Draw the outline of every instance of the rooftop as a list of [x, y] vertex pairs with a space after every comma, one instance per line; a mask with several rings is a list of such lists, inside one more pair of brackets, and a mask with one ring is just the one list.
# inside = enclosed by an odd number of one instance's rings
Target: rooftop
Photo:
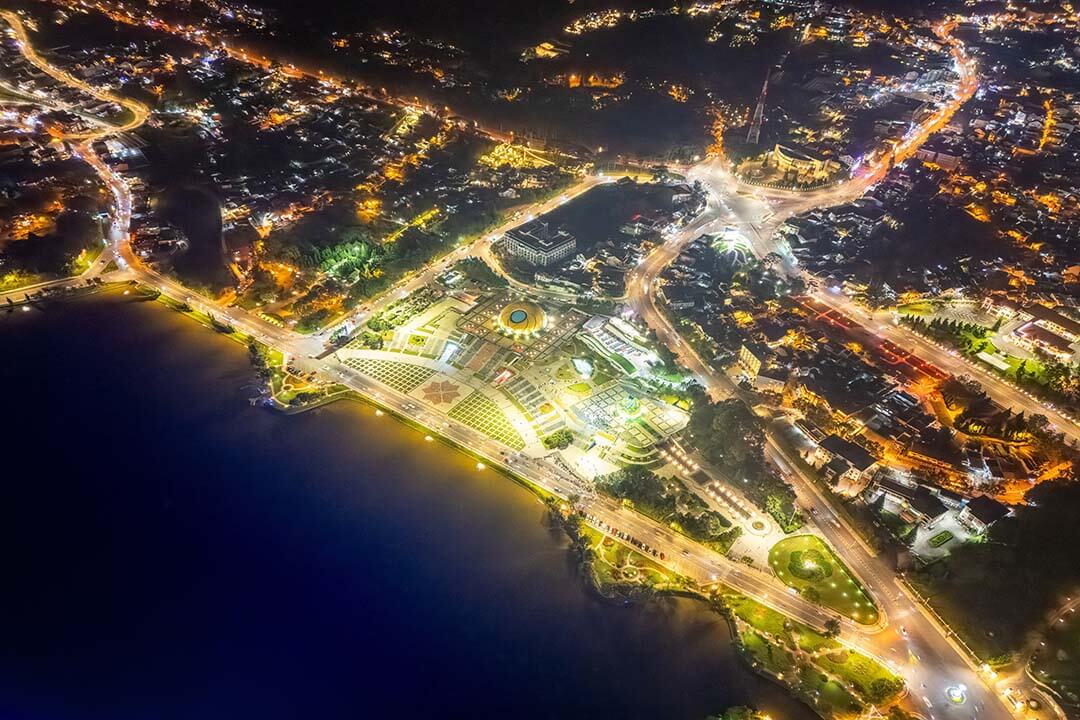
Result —
[[863, 472], [872, 466], [877, 461], [869, 452], [860, 446], [837, 435], [833, 434], [828, 436], [820, 443], [821, 447], [836, 455], [842, 457], [858, 470]]
[[561, 227], [553, 231], [547, 222], [536, 219], [508, 231], [506, 235], [517, 242], [538, 252], [545, 252], [569, 242], [574, 241], [574, 236]]
[[968, 503], [967, 507], [969, 511], [974, 517], [987, 526], [1008, 515], [1010, 511], [1007, 506], [988, 496], [984, 495], [980, 495], [972, 498]]

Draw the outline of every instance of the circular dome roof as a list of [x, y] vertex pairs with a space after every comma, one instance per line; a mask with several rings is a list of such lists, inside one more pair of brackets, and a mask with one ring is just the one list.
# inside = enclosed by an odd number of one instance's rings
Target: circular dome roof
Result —
[[498, 323], [502, 330], [515, 334], [532, 334], [542, 329], [545, 325], [546, 315], [543, 309], [535, 303], [523, 301], [515, 301], [506, 305], [499, 314]]

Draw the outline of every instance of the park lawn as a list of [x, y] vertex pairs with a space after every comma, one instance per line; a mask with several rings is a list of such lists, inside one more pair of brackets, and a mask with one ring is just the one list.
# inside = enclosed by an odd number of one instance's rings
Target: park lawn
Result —
[[599, 388], [611, 381], [612, 377], [607, 371], [596, 368], [590, 378], [595, 387]]
[[564, 362], [555, 370], [555, 378], [560, 381], [568, 382], [573, 380], [577, 380], [580, 376], [572, 367], [569, 363]]
[[822, 674], [814, 667], [805, 667], [800, 670], [799, 679], [799, 688], [812, 700], [812, 704], [826, 717], [841, 715], [853, 714], [862, 710], [862, 705], [851, 693], [838, 682], [822, 678]]
[[780, 613], [743, 595], [738, 594], [724, 595], [724, 602], [737, 617], [756, 629], [775, 636], [783, 635], [786, 630], [785, 623], [788, 622], [786, 617]]
[[672, 385], [679, 385], [683, 383], [686, 378], [681, 372], [671, 372], [658, 365], [652, 371], [652, 375], [657, 378]]
[[87, 271], [93, 263], [100, 255], [104, 248], [104, 245], [95, 244], [92, 247], [83, 249], [75, 259], [72, 264], [71, 269], [71, 275], [76, 276], [80, 275]]
[[[1043, 363], [1034, 359], [1028, 359], [1025, 368], [1025, 378], [1029, 378], [1040, 384], [1046, 385], [1047, 380]], [[1010, 355], [1006, 355], [1005, 360], [1009, 364], [1009, 368], [1005, 373], [1009, 378], [1015, 380], [1017, 371], [1023, 360]]]
[[[582, 528], [583, 535], [588, 538], [588, 542], [596, 551], [598, 561], [594, 565], [599, 578], [604, 583], [621, 583], [637, 581], [649, 586], [669, 583], [671, 579], [664, 569], [643, 554], [621, 543], [609, 538], [593, 528], [587, 526]], [[630, 567], [637, 568], [637, 576], [630, 578], [621, 571]]]
[[16, 269], [8, 272], [0, 276], [0, 291], [9, 291], [48, 280], [47, 276], [43, 275], [29, 273], [21, 270]]
[[685, 411], [690, 412], [691, 410], [691, 403], [685, 398], [672, 394], [661, 394], [660, 399], [665, 403], [677, 407]]
[[606, 348], [590, 336], [585, 336], [583, 343], [597, 355], [620, 370], [627, 375], [632, 375], [636, 372], [636, 368], [631, 362], [621, 355]]
[[[819, 667], [855, 687], [862, 696], [872, 699], [874, 683], [879, 680], [893, 682], [897, 680], [896, 676], [882, 664], [871, 658], [856, 652], [841, 649], [832, 653], [828, 653], [817, 658], [815, 662]], [[890, 698], [881, 698], [882, 702]]]
[[601, 587], [621, 583], [622, 579], [616, 571], [616, 566], [612, 564], [614, 553], [603, 547], [604, 535], [595, 529], [582, 523], [580, 533], [587, 542], [596, 552], [596, 561], [592, 566], [597, 582]]
[[282, 392], [286, 374], [284, 370], [284, 357], [280, 350], [270, 348], [266, 348], [266, 360], [270, 375], [270, 384], [272, 394], [276, 396]]
[[591, 393], [592, 388], [588, 383], [578, 382], [568, 386], [568, 390], [574, 393], [583, 395]]
[[133, 112], [125, 106], [120, 106], [120, 111], [116, 114], [111, 116], [107, 119], [109, 123], [117, 127], [122, 127], [133, 121], [135, 117]]
[[729, 594], [724, 596], [724, 602], [738, 618], [757, 630], [778, 637], [790, 633], [791, 637], [803, 652], [813, 652], [827, 648], [840, 647], [836, 641], [802, 623], [788, 618], [782, 614], [748, 597], [738, 594]]
[[610, 586], [619, 584], [624, 581], [619, 575], [615, 568], [606, 562], [595, 562], [592, 567], [596, 577], [597, 584], [601, 587]]
[[993, 343], [993, 342], [988, 339], [980, 342], [985, 342], [985, 345], [982, 352], [992, 355], [999, 353], [1000, 351]]
[[835, 640], [809, 627], [796, 622], [792, 630], [792, 636], [802, 652], [813, 653], [820, 651], [839, 647], [839, 643]]
[[926, 316], [933, 315], [936, 311], [936, 307], [932, 302], [926, 301], [918, 301], [897, 306], [897, 312], [903, 315]]
[[589, 379], [595, 387], [600, 387], [609, 382], [613, 377], [619, 375], [618, 371], [607, 358], [599, 353], [590, 345], [579, 338], [575, 338], [570, 348], [571, 356], [586, 359], [592, 364], [593, 372]]
[[996, 349], [989, 341], [984, 338], [981, 338], [969, 330], [964, 329], [959, 333], [961, 340], [960, 345], [963, 347], [977, 347], [984, 342], [988, 344], [983, 350], [993, 353]]
[[775, 574], [787, 585], [793, 588], [805, 597], [823, 606], [834, 610], [862, 624], [875, 624], [878, 619], [878, 612], [872, 600], [846, 567], [825, 543], [814, 535], [801, 535], [787, 538], [776, 543], [770, 551], [770, 564]]
[[903, 687], [903, 682], [876, 659], [842, 647], [838, 641], [800, 622], [787, 618], [781, 614], [726, 588], [722, 597], [724, 604], [735, 617], [739, 640], [753, 662], [789, 682], [812, 706], [825, 711], [825, 716], [857, 712], [863, 700], [879, 703], [892, 699]]
[[787, 650], [756, 632], [747, 632], [740, 634], [740, 640], [744, 649], [750, 656], [754, 664], [759, 665], [769, 672], [781, 676], [792, 671], [796, 667], [793, 655]]
[[621, 543], [602, 537], [597, 547], [601, 558], [606, 562], [614, 566], [619, 567], [625, 565], [630, 554], [630, 549]]

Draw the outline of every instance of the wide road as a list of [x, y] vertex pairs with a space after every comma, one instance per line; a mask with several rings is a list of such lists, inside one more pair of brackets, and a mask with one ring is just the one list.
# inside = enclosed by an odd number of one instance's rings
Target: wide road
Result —
[[[240, 308], [227, 307], [191, 292], [179, 283], [153, 270], [132, 252], [127, 233], [117, 231], [112, 236], [117, 256], [133, 278], [173, 299], [187, 304], [293, 357], [302, 369], [315, 371], [346, 386], [374, 402], [453, 441], [491, 465], [516, 473], [563, 499], [578, 498], [579, 507], [593, 517], [592, 524], [603, 531], [616, 527], [656, 548], [666, 556], [660, 564], [704, 584], [722, 582], [787, 615], [819, 627], [835, 615], [791, 592], [772, 576], [734, 562], [609, 499], [596, 496], [591, 485], [547, 460], [515, 453], [474, 430], [418, 403], [339, 363], [334, 355], [319, 359], [324, 344], [318, 337], [302, 335], [278, 326]], [[80, 147], [83, 155], [117, 197], [117, 228], [124, 228], [130, 220], [131, 193], [124, 179], [99, 158], [87, 144]], [[844, 641], [870, 655], [876, 651], [874, 644], [864, 640], [867, 632], [881, 632], [882, 626], [865, 627], [843, 618]], [[577, 189], [581, 192], [606, 179], [598, 178]], [[398, 289], [392, 296], [379, 299], [376, 304], [388, 302], [401, 293]], [[560, 196], [549, 203], [565, 202]]]
[[1072, 418], [1038, 397], [1004, 380], [988, 368], [965, 358], [956, 350], [944, 347], [901, 325], [894, 324], [892, 313], [888, 311], [873, 312], [855, 303], [844, 294], [823, 288], [814, 293], [813, 298], [844, 315], [847, 320], [859, 326], [864, 330], [909, 351], [948, 374], [958, 376], [968, 375], [979, 381], [988, 395], [1001, 405], [1025, 412], [1029, 415], [1040, 414], [1046, 416], [1058, 431], [1071, 439], [1080, 441], [1080, 425]]
[[[628, 276], [628, 303], [697, 378], [714, 400], [735, 397], [746, 399], [731, 379], [700, 358], [657, 305], [656, 294], [659, 275], [694, 237], [727, 224], [742, 229], [759, 258], [775, 252], [792, 272], [799, 272], [796, 262], [775, 239], [775, 230], [790, 216], [818, 207], [836, 205], [859, 197], [871, 185], [884, 177], [892, 163], [910, 157], [931, 134], [947, 124], [952, 115], [977, 89], [974, 64], [967, 56], [962, 46], [951, 38], [952, 25], [940, 25], [936, 29], [943, 42], [951, 48], [961, 77], [955, 97], [905, 138], [892, 154], [864, 167], [856, 177], [835, 187], [806, 193], [779, 193], [744, 187], [732, 176], [722, 158], [714, 158], [686, 170], [690, 178], [701, 180], [709, 190], [709, 203], [703, 215], [692, 225], [665, 242]], [[1012, 710], [992, 688], [989, 676], [973, 665], [973, 660], [954, 640], [952, 631], [935, 621], [931, 613], [911, 596], [895, 576], [893, 569], [870, 549], [847, 523], [833, 511], [829, 501], [769, 434], [765, 455], [782, 470], [795, 489], [798, 501], [816, 520], [816, 529], [843, 558], [875, 598], [882, 613], [891, 620], [888, 630], [863, 638], [877, 656], [886, 657], [901, 666], [910, 686], [912, 706], [932, 717], [1008, 718]], [[946, 689], [964, 686], [965, 701], [957, 704], [947, 699]]]
[[[81, 111], [45, 94], [35, 97], [33, 102], [41, 107], [72, 112], [97, 125], [95, 129], [63, 134], [61, 138], [74, 144], [74, 154], [92, 163], [98, 158], [91, 148], [92, 142], [135, 129], [145, 123], [150, 113], [149, 108], [142, 103], [90, 85], [63, 69], [53, 65], [38, 54], [30, 41], [24, 23], [16, 13], [3, 9], [0, 16], [9, 26], [16, 39], [17, 48], [28, 62], [59, 83], [75, 88], [96, 99], [117, 104], [129, 112], [130, 117], [122, 124], [115, 124], [101, 118], [90, 117]], [[110, 224], [106, 239], [107, 245], [87, 270], [78, 276], [45, 281], [0, 293], [0, 302], [7, 303], [25, 299], [28, 294], [82, 285], [99, 276], [115, 257], [114, 251], [120, 239], [126, 238], [130, 225], [130, 198], [110, 185], [117, 207]], [[129, 204], [125, 207], [120, 206], [126, 197]]]
[[[766, 450], [768, 458], [783, 470], [795, 489], [799, 504], [819, 520], [816, 531], [824, 537], [866, 586], [890, 624], [884, 631], [872, 635], [848, 622], [844, 629], [844, 638], [856, 637], [858, 646], [874, 655], [890, 660], [908, 681], [913, 707], [935, 717], [975, 718], [982, 717], [1006, 718], [1009, 713], [962, 651], [953, 645], [947, 629], [935, 624], [896, 582], [892, 568], [868, 549], [857, 534], [838, 517], [810, 479], [802, 475], [770, 436]], [[629, 303], [678, 357], [715, 400], [743, 396], [730, 378], [702, 360], [657, 306], [655, 299], [655, 279], [689, 241], [710, 228], [729, 223], [731, 208], [718, 197], [713, 197], [704, 216], [660, 247], [628, 278]], [[966, 685], [968, 700], [959, 706], [946, 699], [946, 689], [958, 685]]]
[[85, 82], [63, 69], [52, 65], [38, 54], [31, 44], [24, 25], [14, 12], [3, 10], [0, 14], [13, 30], [20, 50], [27, 61], [60, 83], [73, 87], [99, 100], [118, 104], [130, 113], [130, 117], [118, 125], [111, 125], [102, 129], [64, 135], [67, 140], [84, 140], [97, 139], [106, 135], [120, 133], [137, 128], [143, 124], [149, 115], [149, 109], [141, 103], [93, 86]]
[[[520, 474], [540, 487], [563, 498], [579, 498], [580, 507], [594, 517], [593, 523], [600, 529], [616, 527], [648, 543], [667, 556], [661, 564], [705, 584], [720, 581], [784, 613], [821, 628], [832, 614], [792, 593], [771, 576], [733, 562], [616, 503], [596, 496], [591, 485], [544, 459], [510, 452], [502, 445], [465, 426], [340, 364], [333, 355], [319, 359], [324, 342], [319, 337], [302, 335], [269, 322], [240, 308], [228, 307], [190, 291], [180, 283], [153, 270], [132, 251], [128, 230], [132, 205], [130, 189], [124, 179], [97, 155], [90, 143], [84, 140], [77, 145], [77, 152], [93, 168], [115, 197], [115, 214], [109, 241], [125, 277], [130, 277], [178, 302], [183, 302], [293, 357], [297, 365], [343, 384], [367, 398], [454, 441], [489, 464]], [[379, 308], [444, 269], [455, 255], [372, 303], [372, 308]], [[536, 212], [546, 211], [608, 179], [600, 176], [589, 178], [570, 191], [535, 208]], [[873, 647], [859, 645], [863, 627], [845, 619], [851, 644], [873, 653]], [[510, 222], [503, 230], [530, 218], [528, 213]], [[59, 71], [53, 77], [65, 77]]]
[[[612, 501], [595, 495], [589, 484], [544, 459], [514, 453], [468, 427], [454, 421], [339, 364], [334, 357], [318, 359], [322, 341], [277, 326], [239, 308], [224, 307], [211, 300], [196, 296], [184, 287], [147, 267], [131, 250], [127, 231], [132, 201], [127, 183], [84, 143], [78, 150], [116, 196], [116, 217], [110, 237], [117, 256], [136, 279], [178, 301], [185, 302], [296, 358], [298, 363], [342, 383], [375, 402], [450, 439], [491, 464], [513, 471], [561, 498], [579, 498], [579, 506], [590, 515], [592, 524], [607, 533], [614, 527], [656, 548], [666, 556], [661, 564], [703, 583], [722, 582], [792, 617], [820, 627], [832, 614], [786, 589], [771, 575], [733, 562]], [[876, 598], [885, 616], [895, 621], [892, 627], [864, 627], [843, 619], [843, 640], [855, 648], [891, 662], [906, 678], [915, 696], [925, 691], [924, 702], [931, 717], [1003, 718], [1007, 715], [1000, 704], [988, 699], [986, 690], [941, 633], [892, 587], [888, 587], [889, 573], [859, 547], [841, 522], [821, 529], [823, 533], [845, 557]], [[713, 193], [707, 213], [658, 250], [635, 276], [638, 290], [632, 300], [640, 310], [656, 312], [651, 300], [653, 279], [686, 241], [726, 220], [732, 210], [718, 193]], [[719, 394], [730, 394], [724, 379], [696, 360], [706, 387]], [[945, 699], [945, 687], [958, 683], [968, 685], [968, 702], [953, 705]], [[697, 356], [685, 350], [674, 329], [664, 329], [663, 339], [692, 364]], [[796, 481], [806, 503], [820, 502], [809, 495], [813, 490], [804, 479]], [[829, 512], [825, 502], [818, 513]]]

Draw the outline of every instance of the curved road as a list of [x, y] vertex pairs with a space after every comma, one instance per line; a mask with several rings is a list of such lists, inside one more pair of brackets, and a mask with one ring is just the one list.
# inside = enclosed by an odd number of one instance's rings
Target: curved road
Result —
[[[743, 230], [759, 258], [776, 252], [787, 265], [788, 272], [796, 272], [794, 259], [776, 242], [775, 231], [787, 218], [813, 208], [844, 203], [862, 195], [869, 186], [883, 178], [893, 163], [910, 157], [929, 136], [948, 123], [953, 114], [978, 88], [974, 65], [959, 42], [951, 38], [952, 24], [943, 24], [935, 28], [944, 43], [950, 47], [961, 77], [954, 98], [913, 131], [889, 154], [866, 167], [852, 179], [838, 186], [806, 193], [779, 193], [744, 187], [730, 174], [722, 158], [714, 158], [688, 170], [690, 178], [701, 180], [710, 190], [708, 207], [699, 219], [670, 239], [627, 276], [628, 304], [699, 380], [714, 400], [733, 397], [745, 399], [732, 380], [703, 361], [656, 304], [659, 276], [695, 237], [728, 224]], [[953, 636], [896, 578], [893, 569], [867, 547], [858, 535], [832, 509], [829, 501], [769, 435], [765, 455], [779, 467], [795, 487], [799, 503], [817, 519], [817, 530], [845, 560], [875, 598], [884, 615], [892, 621], [889, 630], [861, 638], [863, 647], [870, 643], [876, 656], [889, 658], [901, 667], [909, 685], [911, 705], [931, 717], [1008, 718], [1013, 710], [993, 689], [990, 675], [981, 671]], [[946, 699], [946, 689], [963, 686], [966, 700], [961, 705]]]
[[[601, 531], [616, 527], [666, 553], [665, 566], [703, 583], [722, 582], [798, 620], [821, 627], [833, 614], [791, 593], [772, 576], [730, 561], [609, 499], [595, 496], [587, 484], [548, 461], [508, 452], [502, 445], [342, 366], [333, 358], [317, 359], [323, 341], [275, 326], [239, 308], [228, 308], [193, 294], [179, 284], [147, 268], [131, 251], [127, 233], [131, 204], [128, 184], [94, 153], [88, 141], [79, 145], [79, 152], [91, 164], [117, 197], [117, 212], [110, 238], [118, 256], [140, 282], [234, 325], [238, 329], [297, 358], [298, 364], [337, 380], [379, 404], [413, 420], [450, 439], [492, 464], [523, 475], [539, 486], [563, 498], [580, 497], [580, 504]], [[889, 569], [864, 552], [843, 523], [823, 522], [821, 530], [864, 581], [894, 626], [865, 628], [845, 619], [843, 623], [843, 641], [885, 661], [906, 677], [913, 697], [920, 697], [930, 718], [1007, 718], [1003, 706], [989, 698], [986, 688], [937, 626], [897, 589]], [[732, 394], [731, 383], [701, 362], [656, 309], [652, 291], [656, 277], [690, 239], [741, 216], [749, 202], [713, 189], [706, 212], [648, 258], [628, 279], [629, 301], [717, 397]], [[828, 503], [814, 496], [814, 491], [794, 473], [801, 500], [829, 519]], [[967, 685], [968, 701], [954, 705], [945, 699], [945, 687], [959, 683]], [[58, 69], [49, 75], [67, 82], [70, 75]], [[699, 176], [717, 171], [714, 163], [695, 172]], [[793, 206], [819, 199], [798, 198]], [[24, 52], [33, 52], [23, 39]]]

